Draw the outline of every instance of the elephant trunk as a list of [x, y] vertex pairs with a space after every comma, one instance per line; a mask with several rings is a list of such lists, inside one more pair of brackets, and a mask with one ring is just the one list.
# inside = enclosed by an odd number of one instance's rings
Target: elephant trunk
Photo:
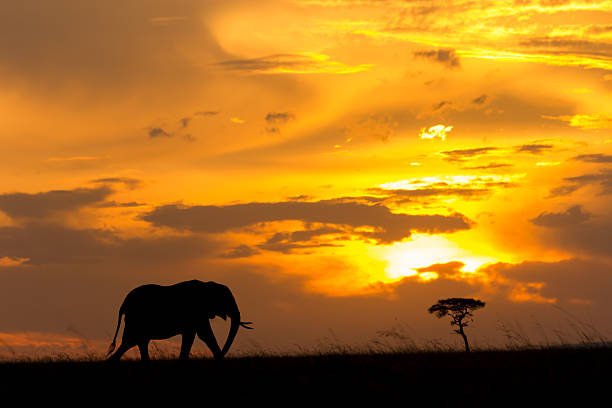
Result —
[[228, 352], [235, 338], [241, 322], [240, 319], [240, 314], [237, 310], [229, 316], [231, 320], [231, 324], [227, 339], [225, 343], [221, 352], [222, 358]]

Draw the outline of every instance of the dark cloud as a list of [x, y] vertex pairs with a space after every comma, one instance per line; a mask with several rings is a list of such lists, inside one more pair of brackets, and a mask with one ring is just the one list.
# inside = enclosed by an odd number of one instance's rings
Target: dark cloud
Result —
[[305, 60], [304, 56], [302, 56], [295, 54], [276, 54], [274, 55], [251, 59], [240, 59], [224, 61], [217, 63], [218, 66], [226, 70], [245, 71], [258, 71], [267, 70], [280, 67], [295, 67], [303, 64]]
[[320, 247], [330, 247], [341, 246], [324, 240], [320, 240], [321, 236], [343, 234], [342, 239], [347, 239], [348, 235], [346, 231], [342, 229], [333, 227], [323, 227], [306, 230], [301, 230], [290, 232], [277, 232], [262, 244], [258, 245], [258, 248], [270, 251], [280, 252], [286, 254], [294, 253], [295, 250], [301, 250]]
[[80, 208], [102, 202], [114, 192], [109, 186], [101, 186], [96, 188], [79, 188], [72, 190], [55, 190], [31, 194], [25, 193], [8, 193], [0, 195], [0, 209], [10, 217], [17, 218], [23, 217], [28, 218], [43, 218], [55, 213], [78, 210]]
[[612, 46], [609, 42], [594, 40], [589, 40], [582, 37], [570, 36], [556, 36], [554, 37], [539, 37], [531, 38], [525, 41], [520, 42], [520, 45], [532, 48], [539, 48], [543, 51], [548, 51], [555, 54], [562, 52], [575, 53], [579, 55], [600, 56], [609, 56], [612, 51]]
[[456, 68], [460, 67], [460, 61], [456, 54], [454, 49], [439, 49], [437, 50], [432, 50], [416, 51], [412, 54], [416, 57], [426, 58], [441, 64], [448, 68]]
[[472, 103], [480, 105], [485, 103], [488, 97], [486, 94], [484, 94], [472, 100]]
[[247, 245], [242, 244], [242, 245], [237, 246], [226, 252], [220, 255], [220, 257], [230, 259], [245, 258], [250, 257], [256, 255], [260, 253], [258, 250]]
[[148, 134], [150, 138], [165, 137], [172, 137], [173, 135], [167, 132], [162, 128], [158, 127], [153, 127], [155, 128], [150, 128]]
[[280, 125], [285, 124], [291, 120], [295, 119], [295, 115], [291, 113], [287, 112], [271, 112], [266, 115], [265, 119], [267, 124], [266, 131], [270, 133], [280, 133]]
[[145, 203], [131, 202], [118, 202], [113, 200], [113, 201], [104, 202], [96, 205], [93, 207], [100, 208], [125, 208], [142, 206], [146, 205]]
[[303, 201], [312, 199], [314, 197], [312, 197], [308, 195], [300, 195], [296, 196], [291, 196], [286, 198], [287, 200], [292, 201]]
[[211, 116], [219, 114], [219, 112], [217, 111], [199, 111], [194, 113], [195, 115], [206, 116]]
[[185, 118], [181, 118], [179, 121], [183, 129], [187, 128], [192, 119], [191, 117], [183, 117]]
[[142, 186], [143, 183], [142, 180], [137, 179], [128, 177], [109, 177], [107, 178], [102, 178], [91, 180], [92, 183], [115, 184], [123, 184], [130, 189], [134, 189]]
[[563, 178], [565, 184], [564, 184], [551, 190], [550, 197], [555, 197], [569, 195], [575, 191], [586, 186], [594, 185], [600, 187], [600, 194], [603, 195], [612, 194], [612, 170], [604, 170], [597, 174], [586, 174], [579, 176]]
[[294, 119], [295, 115], [291, 113], [287, 112], [271, 112], [266, 115], [265, 119], [267, 123], [272, 124], [282, 124], [286, 123], [290, 120]]
[[[337, 62], [330, 63], [327, 57], [323, 58], [318, 58], [305, 54], [275, 54], [262, 57], [249, 59], [238, 59], [222, 61], [215, 64], [218, 67], [224, 70], [255, 74], [262, 73], [272, 72], [276, 73], [281, 72], [312, 72], [310, 73], [343, 71], [345, 70], [338, 67], [338, 65], [343, 65]], [[361, 66], [357, 69], [365, 69], [367, 66]]]
[[438, 273], [439, 277], [446, 278], [458, 278], [459, 275], [461, 275], [461, 269], [466, 265], [462, 262], [458, 261], [450, 261], [452, 262], [434, 264], [429, 266], [415, 269], [418, 273], [431, 272]]
[[518, 264], [497, 263], [481, 268], [482, 272], [492, 277], [497, 276], [506, 279], [495, 283], [498, 288], [508, 293], [513, 290], [522, 289], [527, 296], [539, 295], [547, 299], [554, 300], [557, 305], [564, 307], [580, 304], [589, 303], [596, 307], [611, 307], [609, 294], [612, 287], [612, 277], [608, 263], [603, 261], [576, 258], [557, 262], [525, 262]]
[[582, 223], [590, 219], [591, 218], [591, 214], [582, 211], [582, 207], [580, 205], [576, 205], [569, 208], [563, 213], [543, 212], [535, 218], [528, 220], [532, 223], [539, 226], [553, 228], [560, 228], [575, 224]]
[[499, 149], [496, 147], [482, 147], [480, 148], [464, 149], [460, 149], [448, 151], [443, 151], [438, 154], [444, 155], [444, 160], [451, 162], [460, 162], [478, 156], [484, 155], [495, 151]]
[[442, 108], [451, 104], [453, 102], [449, 101], [441, 101], [433, 106], [433, 110], [436, 111]]
[[[337, 202], [330, 199], [316, 202], [302, 202], [298, 201], [263, 203], [252, 203], [221, 206], [185, 206], [172, 204], [157, 207], [152, 211], [144, 215], [142, 219], [156, 226], [207, 233], [219, 233], [260, 223], [291, 220], [301, 221], [307, 223], [320, 223], [353, 228], [352, 233], [379, 243], [389, 243], [403, 240], [411, 236], [412, 231], [427, 233], [447, 233], [470, 228], [471, 222], [463, 215], [456, 213], [448, 216], [438, 215], [416, 215], [393, 213], [384, 205], [369, 205], [353, 202]], [[370, 227], [374, 230], [355, 230], [360, 227]]]
[[99, 229], [74, 229], [53, 224], [36, 222], [37, 223], [27, 223], [20, 227], [0, 227], [0, 257], [23, 258], [30, 259], [23, 265], [72, 264], [86, 265], [106, 262], [112, 259], [127, 263], [133, 262], [140, 263], [162, 262], [163, 261], [176, 262], [182, 259], [200, 257], [213, 252], [219, 247], [218, 243], [202, 236], [174, 236], [139, 238], [122, 238], [111, 231]]
[[550, 144], [523, 144], [525, 145], [517, 146], [515, 147], [515, 151], [520, 153], [521, 152], [525, 152], [538, 155], [541, 154], [545, 151], [547, 151], [554, 148], [554, 145]]
[[597, 35], [606, 34], [612, 32], [612, 25], [602, 25], [592, 24], [594, 25], [590, 25], [583, 31], [587, 34]]
[[574, 160], [591, 163], [612, 163], [612, 155], [602, 154], [584, 154], [573, 157], [573, 161]]
[[512, 164], [504, 163], [498, 163], [492, 162], [486, 165], [485, 165], [469, 167], [462, 167], [462, 169], [469, 170], [487, 170], [491, 169], [500, 168], [513, 167], [513, 165]]
[[609, 204], [607, 197], [603, 203], [604, 207], [603, 212], [595, 213], [586, 212], [579, 206], [574, 206], [561, 213], [544, 213], [530, 221], [536, 225], [546, 227], [535, 230], [535, 236], [543, 247], [558, 249], [564, 252], [573, 254], [577, 256], [606, 258], [612, 261], [612, 215], [607, 210]]

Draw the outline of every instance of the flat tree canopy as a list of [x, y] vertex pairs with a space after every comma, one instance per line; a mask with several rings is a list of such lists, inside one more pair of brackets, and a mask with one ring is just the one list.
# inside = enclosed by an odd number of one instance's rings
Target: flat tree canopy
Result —
[[479, 300], [470, 298], [449, 298], [447, 299], [442, 299], [428, 309], [429, 313], [435, 314], [436, 316], [440, 318], [447, 315], [451, 317], [451, 326], [459, 326], [455, 331], [456, 333], [461, 335], [465, 344], [466, 351], [470, 352], [468, 341], [463, 329], [469, 325], [472, 321], [472, 312], [477, 309], [484, 307], [485, 303]]
[[[435, 314], [440, 318], [444, 316], [449, 315], [453, 318], [453, 322], [450, 323], [454, 325], [455, 320], [460, 321], [467, 317], [471, 317], [474, 310], [484, 307], [485, 303], [479, 300], [470, 298], [449, 298], [447, 299], [442, 299], [428, 309], [429, 312]], [[463, 327], [467, 326], [467, 322], [463, 322]]]

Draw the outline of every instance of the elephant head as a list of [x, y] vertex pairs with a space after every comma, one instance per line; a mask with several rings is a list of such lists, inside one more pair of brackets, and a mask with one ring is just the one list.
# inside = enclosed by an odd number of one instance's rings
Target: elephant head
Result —
[[243, 327], [247, 329], [252, 329], [252, 327], [247, 326], [253, 322], [245, 322], [241, 321], [240, 312], [234, 297], [230, 290], [227, 286], [210, 282], [207, 283], [214, 285], [209, 289], [216, 294], [213, 296], [208, 296], [208, 306], [209, 319], [212, 319], [217, 316], [225, 320], [229, 317], [231, 323], [229, 333], [221, 352], [221, 357], [223, 357], [229, 350], [237, 334], [239, 327]]

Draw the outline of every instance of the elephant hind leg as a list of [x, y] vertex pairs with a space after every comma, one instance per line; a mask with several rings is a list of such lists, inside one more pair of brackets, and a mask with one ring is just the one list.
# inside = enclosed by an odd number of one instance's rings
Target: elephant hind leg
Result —
[[141, 361], [150, 361], [150, 358], [148, 350], [149, 341], [147, 340], [148, 341], [143, 341], [138, 343], [138, 347], [140, 352], [141, 357]]

